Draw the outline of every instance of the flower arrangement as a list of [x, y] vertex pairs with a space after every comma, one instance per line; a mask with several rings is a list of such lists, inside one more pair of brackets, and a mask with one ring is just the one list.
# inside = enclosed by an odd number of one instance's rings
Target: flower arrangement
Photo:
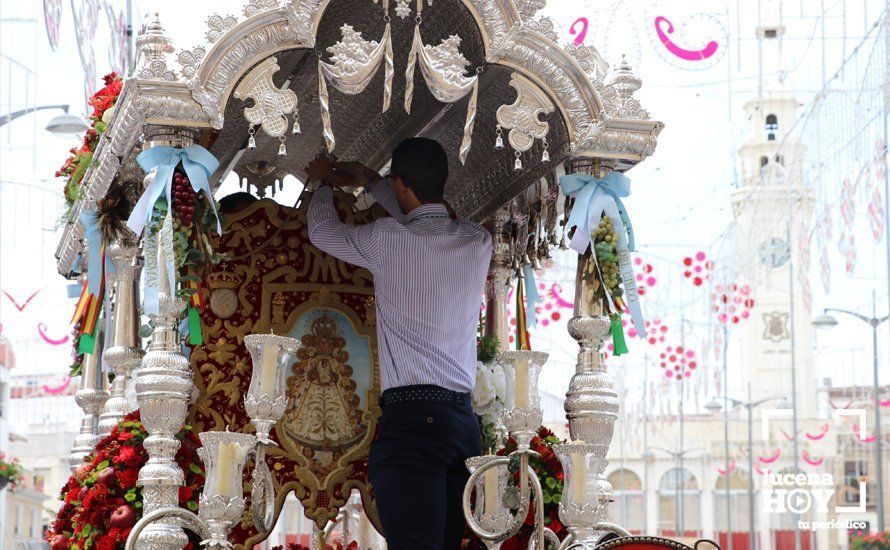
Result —
[[[336, 542], [332, 545], [328, 544], [325, 545], [324, 550], [359, 550], [357, 541], [353, 541], [345, 547], [340, 542]], [[286, 546], [286, 550], [312, 550], [308, 547], [297, 543], [288, 543]], [[273, 546], [271, 550], [285, 550], [285, 547], [279, 545], [277, 546]]]
[[883, 532], [874, 534], [864, 533], [859, 534], [852, 538], [850, 546], [851, 550], [890, 550], [890, 532]]
[[[149, 458], [142, 444], [148, 435], [137, 412], [131, 413], [104, 439], [98, 444], [89, 461], [75, 471], [63, 488], [60, 497], [64, 502], [46, 538], [50, 543], [52, 550], [72, 549], [77, 550], [122, 550], [133, 526], [142, 515], [142, 489], [136, 485], [139, 471]], [[196, 454], [201, 442], [187, 425], [177, 436], [181, 443], [175, 459], [185, 473], [185, 485], [179, 488], [179, 505], [193, 511], [198, 510], [198, 501], [205, 479], [204, 470]], [[185, 549], [192, 550], [191, 542]]]
[[[531, 442], [531, 448], [539, 456], [530, 455], [529, 464], [540, 479], [543, 491], [544, 519], [545, 526], [552, 530], [561, 540], [569, 533], [558, 517], [558, 507], [562, 494], [564, 477], [560, 461], [553, 450], [553, 446], [563, 442], [545, 427], [540, 427]], [[534, 528], [534, 502], [523, 525], [516, 536], [503, 542], [501, 550], [523, 550], [527, 548]], [[462, 550], [484, 550], [486, 546], [468, 528], [461, 546]], [[495, 454], [506, 457], [516, 450], [516, 441], [510, 436], [505, 446]], [[516, 485], [519, 483], [519, 458], [513, 457], [509, 467]]]
[[482, 336], [477, 339], [477, 366], [475, 387], [472, 393], [472, 402], [474, 411], [477, 416], [483, 438], [483, 449], [487, 452], [494, 452], [498, 446], [503, 434], [500, 433], [498, 421], [505, 405], [507, 388], [505, 375], [502, 367], [495, 359], [498, 348], [497, 338]]
[[71, 148], [69, 157], [54, 176], [64, 178], [64, 194], [67, 205], [71, 207], [78, 198], [82, 180], [93, 160], [93, 154], [98, 144], [100, 137], [106, 130], [114, 110], [114, 105], [123, 88], [123, 81], [113, 72], [103, 77], [105, 86], [94, 94], [87, 103], [94, 109], [90, 116], [91, 126], [87, 131], [80, 147]]
[[0, 451], [0, 490], [7, 486], [10, 492], [15, 492], [24, 481], [24, 470], [16, 457], [8, 460], [5, 454]]

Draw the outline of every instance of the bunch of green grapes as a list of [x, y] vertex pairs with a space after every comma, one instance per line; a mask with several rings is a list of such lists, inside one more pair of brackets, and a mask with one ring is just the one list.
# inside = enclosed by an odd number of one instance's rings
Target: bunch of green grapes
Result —
[[607, 216], [603, 215], [599, 224], [593, 233], [594, 241], [593, 247], [602, 278], [609, 293], [614, 297], [621, 296], [624, 292], [620, 287], [621, 282], [620, 269], [618, 264], [617, 245], [618, 240], [613, 228], [611, 219]]

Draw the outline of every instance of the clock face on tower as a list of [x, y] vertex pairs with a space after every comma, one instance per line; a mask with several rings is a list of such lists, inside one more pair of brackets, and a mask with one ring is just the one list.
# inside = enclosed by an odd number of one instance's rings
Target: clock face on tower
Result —
[[790, 259], [790, 247], [784, 240], [777, 238], [771, 238], [761, 243], [758, 250], [761, 262], [766, 266], [772, 268], [777, 268], [782, 266]]

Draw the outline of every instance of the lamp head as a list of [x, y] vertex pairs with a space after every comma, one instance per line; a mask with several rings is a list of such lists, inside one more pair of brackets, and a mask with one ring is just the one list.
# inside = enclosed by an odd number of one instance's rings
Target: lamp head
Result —
[[82, 117], [78, 115], [65, 112], [52, 118], [46, 126], [46, 130], [58, 137], [63, 138], [68, 138], [74, 136], [78, 136], [88, 129], [89, 127]]
[[812, 320], [812, 325], [817, 328], [826, 328], [824, 329], [832, 328], [838, 325], [838, 320], [833, 316], [826, 313], [821, 314]]
[[723, 405], [719, 400], [715, 398], [710, 401], [705, 405], [705, 409], [710, 413], [714, 414], [723, 410]]

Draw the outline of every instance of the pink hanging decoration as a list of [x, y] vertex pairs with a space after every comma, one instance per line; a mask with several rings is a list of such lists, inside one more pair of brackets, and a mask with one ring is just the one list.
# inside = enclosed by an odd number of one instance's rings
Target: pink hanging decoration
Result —
[[838, 242], [838, 248], [845, 260], [845, 270], [848, 275], [852, 275], [855, 268], [855, 264], [857, 255], [856, 251], [853, 225], [855, 214], [855, 185], [849, 177], [844, 179], [842, 186], [842, 192], [840, 208], [840, 216], [843, 227]]
[[830, 428], [830, 424], [826, 423], [823, 425], [818, 433], [814, 434], [808, 432], [805, 434], [808, 439], [813, 440], [820, 440], [829, 432]]
[[852, 429], [857, 438], [860, 442], [867, 443], [872, 443], [877, 440], [875, 435], [866, 437], [862, 437], [860, 433], [860, 427], [858, 423], [853, 423]]
[[558, 283], [553, 283], [550, 288], [548, 294], [554, 301], [557, 306], [561, 308], [569, 309], [573, 309], [574, 305], [572, 301], [564, 299], [561, 295], [562, 291], [562, 286]]
[[878, 185], [874, 185], [872, 189], [868, 206], [868, 213], [869, 223], [873, 238], [876, 244], [880, 242], [884, 231], [885, 219], [884, 204], [880, 189]]
[[[574, 310], [574, 303], [562, 297], [563, 288], [557, 283], [549, 283], [538, 281], [538, 293], [540, 298], [535, 308], [536, 318], [539, 325], [545, 327], [561, 320], [564, 314], [563, 310]], [[514, 311], [515, 306], [513, 298], [514, 290], [512, 287], [508, 292], [507, 297], [507, 319], [510, 326], [515, 328], [516, 322]], [[515, 338], [512, 334], [510, 337], [510, 343], [515, 342]]]
[[727, 285], [719, 284], [715, 285], [715, 292], [711, 294], [712, 310], [716, 315], [717, 321], [724, 324], [736, 324], [751, 317], [751, 312], [755, 305], [755, 301], [751, 295], [751, 288], [746, 284], [731, 283]]
[[775, 462], [781, 455], [780, 449], [775, 449], [772, 455], [764, 457], [758, 457], [758, 459], [761, 463], [768, 464]]
[[636, 257], [634, 261], [638, 271], [635, 277], [637, 289], [640, 296], [645, 295], [648, 290], [657, 284], [657, 279], [654, 274], [654, 267], [649, 263], [643, 262], [642, 258]]
[[[577, 35], [572, 43], [576, 46], [581, 46], [585, 40], [589, 23], [587, 17], [580, 17], [571, 24], [569, 31], [571, 36]], [[581, 29], [577, 32], [576, 27], [580, 24]]]
[[657, 16], [654, 21], [656, 33], [660, 41], [669, 52], [678, 58], [687, 61], [702, 61], [711, 57], [718, 51], [718, 44], [715, 40], [710, 40], [705, 44], [703, 48], [696, 50], [686, 49], [674, 43], [668, 35], [674, 33], [674, 26], [668, 19], [663, 16]]
[[716, 470], [719, 475], [724, 476], [728, 474], [732, 474], [736, 469], [736, 464], [734, 460], [730, 460], [729, 463], [728, 470], [717, 467]]
[[54, 346], [63, 345], [67, 343], [70, 339], [70, 335], [66, 334], [61, 338], [51, 338], [46, 334], [47, 326], [42, 322], [37, 324], [37, 329], [39, 334], [42, 339], [47, 343]]
[[690, 280], [696, 286], [701, 286], [706, 281], [711, 280], [712, 276], [711, 272], [714, 266], [713, 262], [707, 259], [706, 253], [702, 251], [698, 251], [692, 256], [688, 256], [683, 259], [684, 273], [684, 277]]
[[68, 388], [72, 380], [70, 376], [65, 376], [61, 384], [57, 386], [53, 387], [48, 385], [42, 385], [42, 388], [45, 394], [48, 395], [53, 396], [61, 394]]
[[804, 461], [813, 466], [820, 466], [823, 462], [823, 458], [813, 458], [810, 456], [809, 451], [805, 449], [802, 452], [802, 457]]
[[23, 312], [25, 308], [29, 305], [36, 296], [42, 289], [38, 289], [29, 296], [21, 303], [20, 303], [11, 295], [6, 291], [1, 292], [12, 302], [14, 306], [19, 312]]
[[682, 346], [667, 346], [659, 355], [659, 365], [664, 371], [666, 378], [672, 378], [679, 381], [685, 378], [690, 378], [692, 374], [698, 366], [695, 350], [686, 349]]

